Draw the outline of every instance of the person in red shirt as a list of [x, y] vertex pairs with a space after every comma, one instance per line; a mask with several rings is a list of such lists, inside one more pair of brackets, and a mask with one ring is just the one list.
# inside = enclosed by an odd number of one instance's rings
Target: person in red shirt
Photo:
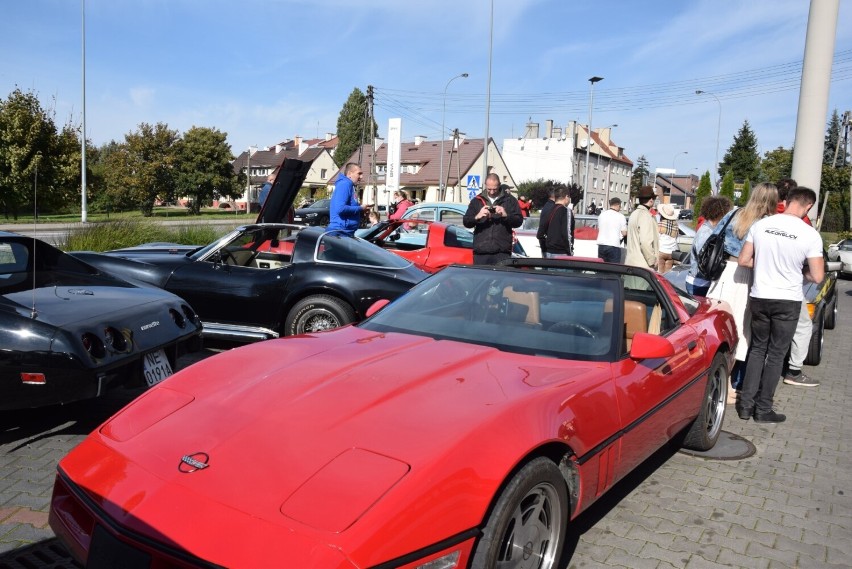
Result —
[[522, 195], [518, 200], [519, 205], [521, 213], [524, 218], [529, 217], [531, 208], [531, 201]]

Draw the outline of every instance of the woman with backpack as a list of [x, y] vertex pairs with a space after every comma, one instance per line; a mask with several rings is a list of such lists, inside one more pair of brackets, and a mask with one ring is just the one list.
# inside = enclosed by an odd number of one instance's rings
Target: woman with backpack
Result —
[[[751, 324], [748, 309], [749, 292], [752, 282], [752, 269], [739, 266], [738, 259], [748, 231], [752, 224], [761, 219], [776, 212], [778, 199], [778, 192], [775, 185], [768, 183], [760, 183], [753, 189], [745, 206], [735, 209], [727, 214], [718, 222], [714, 232], [720, 231], [721, 226], [725, 228], [724, 238], [725, 252], [728, 256], [724, 270], [720, 278], [711, 284], [706, 297], [726, 301], [731, 307], [739, 335], [739, 340], [735, 354], [737, 363], [731, 373], [734, 389], [739, 388], [749, 345]], [[726, 223], [731, 216], [735, 216], [730, 223]]]
[[708, 277], [702, 274], [698, 267], [698, 255], [708, 238], [714, 231], [720, 221], [732, 208], [732, 201], [725, 196], [711, 196], [703, 201], [700, 211], [700, 215], [704, 221], [696, 232], [691, 250], [690, 269], [686, 278], [686, 288], [689, 293], [698, 296], [706, 296], [712, 282]]

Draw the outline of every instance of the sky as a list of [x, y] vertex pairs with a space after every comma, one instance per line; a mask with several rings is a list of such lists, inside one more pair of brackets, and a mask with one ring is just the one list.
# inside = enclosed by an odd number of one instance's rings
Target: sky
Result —
[[[522, 136], [528, 121], [564, 126], [569, 120], [588, 123], [591, 76], [605, 78], [594, 86], [593, 128], [616, 124], [611, 137], [632, 160], [643, 154], [654, 168], [674, 168], [680, 173], [701, 173], [714, 167], [718, 126], [720, 160], [746, 119], [756, 134], [760, 152], [793, 145], [809, 6], [808, 0], [598, 0], [594, 2], [559, 0], [128, 0], [31, 0], [4, 2], [0, 31], [0, 97], [4, 99], [16, 88], [34, 92], [59, 124], [82, 122], [82, 24], [85, 11], [85, 98], [87, 139], [96, 145], [122, 139], [142, 123], [163, 123], [182, 133], [196, 125], [224, 132], [235, 156], [250, 146], [266, 147], [298, 135], [309, 139], [334, 132], [341, 107], [354, 88], [375, 87], [375, 115], [380, 135], [387, 134], [388, 118], [401, 117], [404, 142], [418, 135], [440, 141], [442, 121], [448, 133], [456, 127], [473, 139], [489, 134], [501, 147], [503, 139]], [[828, 114], [852, 109], [852, 0], [840, 0]], [[695, 95], [696, 88], [713, 95]]]

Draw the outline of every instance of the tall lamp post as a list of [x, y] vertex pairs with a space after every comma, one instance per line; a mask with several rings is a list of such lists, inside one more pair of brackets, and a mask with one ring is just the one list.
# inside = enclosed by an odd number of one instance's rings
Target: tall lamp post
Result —
[[699, 95], [705, 94], [712, 96], [716, 101], [719, 107], [716, 138], [716, 143], [715, 162], [713, 170], [714, 188], [714, 192], [718, 190], [717, 172], [719, 163], [719, 142], [722, 111], [722, 107], [721, 102], [715, 94], [702, 90], [696, 90], [694, 94]]
[[585, 177], [584, 181], [582, 207], [581, 213], [585, 213], [589, 188], [589, 173], [590, 151], [592, 140], [592, 123], [594, 92], [594, 84], [604, 79], [601, 77], [594, 76], [589, 79], [590, 85], [590, 98], [589, 109], [588, 134], [586, 148]]
[[455, 79], [466, 78], [470, 75], [467, 73], [462, 73], [448, 80], [443, 93], [443, 105], [441, 131], [441, 145], [440, 168], [438, 188], [439, 199], [446, 199], [444, 184], [443, 166], [444, 160], [445, 119], [446, 109], [446, 99], [448, 87]]

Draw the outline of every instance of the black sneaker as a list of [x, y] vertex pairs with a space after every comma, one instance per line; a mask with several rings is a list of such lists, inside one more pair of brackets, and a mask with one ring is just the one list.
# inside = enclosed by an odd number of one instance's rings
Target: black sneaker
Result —
[[752, 417], [753, 413], [753, 408], [748, 409], [740, 406], [737, 404], [735, 407], [739, 418], [743, 420], [748, 420]]
[[787, 374], [782, 381], [786, 384], [801, 387], [815, 387], [820, 385], [820, 382], [807, 376], [802, 371], [797, 375]]
[[777, 413], [773, 410], [766, 413], [761, 414], [755, 413], [753, 418], [756, 423], [767, 423], [772, 424], [785, 422], [786, 416], [783, 414]]

